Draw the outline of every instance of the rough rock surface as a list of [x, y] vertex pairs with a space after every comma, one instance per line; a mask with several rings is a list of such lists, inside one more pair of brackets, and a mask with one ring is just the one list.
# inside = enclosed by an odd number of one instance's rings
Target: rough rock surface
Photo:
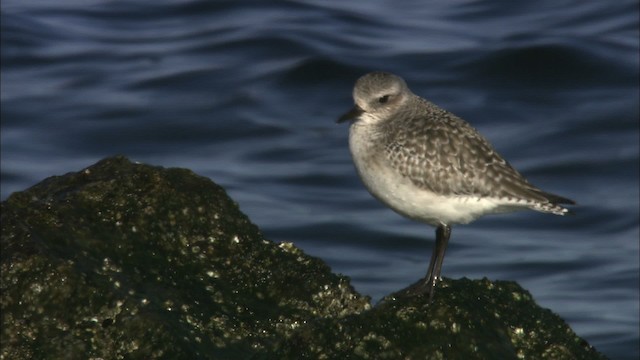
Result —
[[29, 189], [14, 194], [1, 204], [1, 299], [2, 323], [0, 359], [122, 359], [126, 358], [215, 359], [339, 359], [352, 358], [375, 359], [445, 359], [498, 358], [598, 359], [603, 357], [575, 334], [559, 317], [536, 305], [529, 294], [514, 283], [462, 280], [444, 280], [431, 305], [422, 297], [387, 299], [372, 309], [367, 298], [355, 292], [346, 277], [334, 275], [322, 261], [306, 255], [292, 244], [268, 242], [218, 185], [185, 169], [167, 169], [132, 163], [122, 156], [104, 160], [80, 172], [49, 178]]

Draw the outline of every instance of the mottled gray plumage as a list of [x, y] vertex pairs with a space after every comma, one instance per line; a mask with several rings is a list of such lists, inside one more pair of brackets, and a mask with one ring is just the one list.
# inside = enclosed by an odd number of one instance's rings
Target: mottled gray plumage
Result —
[[408, 106], [394, 117], [380, 126], [384, 135], [380, 138], [384, 146], [385, 154], [394, 168], [407, 177], [418, 187], [444, 195], [469, 195], [481, 197], [494, 197], [527, 201], [534, 207], [543, 211], [558, 213], [567, 212], [561, 207], [554, 204], [561, 202], [566, 204], [569, 200], [542, 191], [531, 184], [493, 149], [489, 142], [465, 121], [427, 101], [418, 97], [411, 97]]
[[410, 289], [428, 290], [432, 297], [435, 281], [439, 278], [444, 254], [453, 224], [467, 223], [487, 214], [528, 209], [560, 215], [565, 215], [570, 211], [558, 204], [573, 204], [572, 200], [545, 192], [532, 185], [493, 149], [490, 143], [466, 122], [453, 114], [412, 93], [402, 78], [386, 72], [373, 72], [363, 76], [357, 81], [353, 91], [355, 106], [352, 110], [340, 118], [339, 122], [351, 120], [349, 143], [356, 168], [365, 185], [372, 195], [402, 215], [436, 226], [436, 247], [425, 279]]
[[[495, 212], [501, 212], [512, 203], [514, 207], [528, 207], [534, 210], [562, 215], [569, 211], [557, 204], [573, 204], [571, 200], [542, 191], [531, 184], [494, 150], [493, 146], [475, 129], [457, 116], [412, 93], [401, 78], [389, 73], [376, 72], [365, 75], [358, 80], [354, 89], [354, 98], [367, 106], [383, 120], [370, 124], [373, 128], [372, 133], [376, 135], [374, 141], [379, 149], [374, 156], [384, 155], [388, 164], [418, 187], [442, 195], [467, 196], [504, 199], [505, 204]], [[382, 104], [379, 100], [386, 96], [387, 100]]]

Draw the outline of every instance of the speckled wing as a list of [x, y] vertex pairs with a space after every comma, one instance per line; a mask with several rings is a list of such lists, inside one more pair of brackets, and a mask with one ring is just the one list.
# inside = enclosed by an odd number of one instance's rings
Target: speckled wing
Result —
[[428, 102], [420, 102], [420, 111], [396, 117], [395, 124], [387, 129], [385, 145], [386, 155], [392, 164], [402, 175], [407, 177], [417, 186], [442, 195], [467, 195], [529, 201], [540, 203], [572, 203], [571, 200], [543, 192], [532, 185], [494, 150], [490, 143], [466, 122], [452, 114]]

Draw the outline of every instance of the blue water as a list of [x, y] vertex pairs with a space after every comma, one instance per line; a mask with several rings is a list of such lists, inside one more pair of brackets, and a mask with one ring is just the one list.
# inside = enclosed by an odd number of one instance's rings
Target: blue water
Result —
[[510, 162], [540, 188], [577, 200], [576, 216], [560, 217], [530, 212], [488, 217], [466, 226], [455, 226], [443, 270], [444, 276], [514, 280], [530, 291], [537, 301], [565, 318], [577, 333], [614, 360], [639, 358], [639, 178], [638, 5], [636, 1], [460, 1], [418, 2], [310, 0], [304, 1], [125, 1], [71, 0], [43, 1], [3, 0], [1, 4], [2, 61], [1, 66], [1, 199], [49, 176], [79, 170], [109, 155], [123, 154], [134, 160], [157, 165], [187, 167], [223, 185], [270, 240], [289, 241], [329, 263], [335, 271], [350, 276], [356, 289], [377, 299], [407, 285], [424, 275], [435, 235], [432, 228], [402, 218], [375, 201], [362, 186], [352, 166], [347, 143], [347, 125], [336, 125], [334, 120], [351, 106], [351, 89], [357, 77], [371, 70], [389, 70], [404, 77], [413, 91], [465, 118], [481, 131]]

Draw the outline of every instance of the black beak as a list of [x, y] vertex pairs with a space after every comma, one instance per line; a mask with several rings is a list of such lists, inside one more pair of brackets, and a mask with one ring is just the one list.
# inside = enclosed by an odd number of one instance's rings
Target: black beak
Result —
[[340, 123], [357, 118], [358, 117], [365, 112], [363, 109], [356, 105], [352, 108], [352, 109], [340, 117], [337, 121], [337, 123]]

